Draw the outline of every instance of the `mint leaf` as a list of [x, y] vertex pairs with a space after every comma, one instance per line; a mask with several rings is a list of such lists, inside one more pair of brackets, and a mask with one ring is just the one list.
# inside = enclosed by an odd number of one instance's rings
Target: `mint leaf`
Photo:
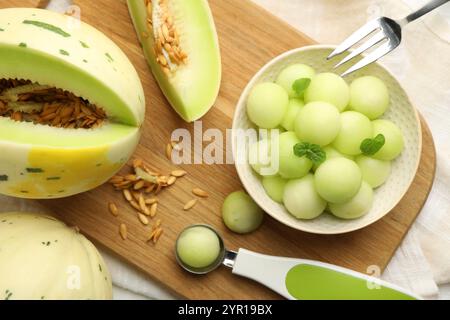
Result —
[[378, 134], [375, 138], [371, 139], [365, 139], [361, 144], [360, 149], [364, 155], [370, 156], [375, 154], [383, 147], [385, 143], [385, 139], [384, 135], [380, 134]]
[[309, 78], [302, 78], [295, 80], [292, 86], [292, 88], [299, 96], [303, 94], [309, 86], [311, 82], [311, 79]]
[[305, 156], [312, 161], [315, 165], [319, 165], [320, 164], [326, 160], [326, 153], [320, 146], [316, 144], [306, 143], [298, 143], [293, 147], [294, 153], [296, 156], [301, 157]]

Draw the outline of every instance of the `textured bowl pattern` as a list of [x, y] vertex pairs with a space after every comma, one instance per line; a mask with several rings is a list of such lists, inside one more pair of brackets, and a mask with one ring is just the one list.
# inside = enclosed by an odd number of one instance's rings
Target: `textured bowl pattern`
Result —
[[[316, 219], [312, 220], [299, 220], [290, 215], [283, 206], [270, 199], [266, 194], [260, 179], [246, 161], [235, 161], [238, 174], [246, 190], [264, 211], [282, 223], [296, 229], [317, 234], [335, 234], [344, 233], [360, 229], [371, 224], [380, 219], [390, 212], [402, 198], [407, 191], [413, 180], [417, 171], [421, 153], [422, 142], [420, 121], [417, 112], [407, 95], [393, 75], [378, 63], [374, 63], [345, 78], [349, 84], [354, 78], [365, 75], [374, 75], [383, 80], [389, 88], [391, 102], [390, 109], [381, 117], [392, 121], [399, 126], [405, 137], [405, 148], [400, 157], [393, 161], [391, 175], [386, 183], [375, 190], [374, 203], [370, 212], [361, 218], [353, 220], [341, 220], [326, 212]], [[328, 61], [324, 58], [332, 51], [333, 47], [329, 46], [314, 45], [292, 50], [277, 57], [264, 66], [252, 79], [243, 92], [236, 107], [233, 122], [233, 152], [235, 159], [242, 158], [243, 154], [237, 154], [236, 139], [236, 129], [247, 129], [255, 127], [249, 120], [246, 113], [246, 103], [249, 92], [255, 84], [266, 81], [273, 81], [282, 69], [294, 63], [303, 63], [311, 66], [318, 72], [330, 72], [341, 56]], [[334, 72], [340, 73], [349, 67], [345, 64]]]

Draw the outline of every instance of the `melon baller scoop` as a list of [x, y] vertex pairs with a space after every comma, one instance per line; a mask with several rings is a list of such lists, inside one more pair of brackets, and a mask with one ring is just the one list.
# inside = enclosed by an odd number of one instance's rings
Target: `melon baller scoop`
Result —
[[265, 255], [240, 248], [237, 252], [226, 249], [222, 237], [214, 228], [208, 225], [199, 224], [189, 226], [185, 230], [195, 227], [201, 227], [208, 228], [216, 234], [219, 240], [220, 248], [220, 253], [217, 259], [210, 265], [204, 268], [194, 268], [181, 261], [177, 251], [178, 237], [175, 247], [176, 260], [181, 267], [191, 273], [199, 275], [209, 273], [223, 265], [231, 269], [233, 274], [249, 278], [262, 284], [288, 299], [293, 300], [384, 300], [421, 300], [418, 296], [399, 287], [381, 280], [346, 268], [311, 260], [273, 256]]

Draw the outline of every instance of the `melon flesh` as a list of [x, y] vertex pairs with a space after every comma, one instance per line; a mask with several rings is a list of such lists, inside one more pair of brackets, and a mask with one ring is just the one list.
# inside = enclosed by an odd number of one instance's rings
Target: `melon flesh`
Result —
[[[207, 0], [168, 0], [169, 9], [175, 25], [180, 35], [180, 46], [187, 54], [187, 64], [178, 66], [170, 76], [164, 73], [155, 55], [154, 48], [154, 31], [149, 29], [147, 23], [147, 13], [145, 0], [128, 0], [128, 7], [149, 65], [162, 91], [176, 112], [187, 122], [192, 122], [202, 117], [213, 105], [218, 95], [221, 79], [221, 60], [218, 39], [212, 15]], [[154, 10], [158, 10], [158, 0], [152, 0]]]
[[0, 79], [24, 79], [44, 85], [63, 89], [83, 98], [100, 107], [106, 112], [108, 119], [99, 129], [65, 129], [24, 122], [19, 122], [0, 116], [0, 193], [21, 198], [58, 198], [72, 195], [97, 187], [113, 176], [130, 157], [138, 143], [145, 112], [145, 101], [143, 89], [136, 71], [131, 63], [119, 47], [99, 31], [86, 24], [67, 16], [44, 10], [15, 8], [0, 10], [0, 49]]

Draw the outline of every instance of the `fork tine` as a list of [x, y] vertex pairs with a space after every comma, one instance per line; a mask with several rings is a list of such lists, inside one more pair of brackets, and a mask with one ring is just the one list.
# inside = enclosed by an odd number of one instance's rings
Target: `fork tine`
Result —
[[347, 50], [364, 38], [377, 29], [381, 28], [380, 27], [378, 19], [377, 19], [370, 21], [356, 31], [341, 43], [327, 58], [327, 61], [335, 56], [340, 54]]
[[353, 51], [337, 64], [333, 68], [337, 68], [355, 57], [359, 55], [380, 42], [385, 39], [387, 39], [384, 33], [383, 32], [379, 32], [376, 34], [367, 41]]
[[358, 70], [375, 61], [382, 57], [394, 49], [396, 47], [391, 47], [390, 42], [389, 40], [365, 57], [357, 63], [351, 67], [341, 75], [343, 77], [357, 70]]

